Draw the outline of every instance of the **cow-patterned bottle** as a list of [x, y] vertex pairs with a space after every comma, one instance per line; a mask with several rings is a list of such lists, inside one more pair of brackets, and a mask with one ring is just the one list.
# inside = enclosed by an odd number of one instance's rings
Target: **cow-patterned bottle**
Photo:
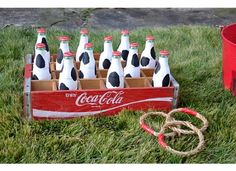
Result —
[[47, 41], [46, 35], [46, 31], [45, 28], [41, 28], [37, 29], [37, 34], [38, 32], [37, 39], [35, 46], [35, 52], [36, 50], [36, 44], [41, 43], [45, 44], [46, 56], [45, 55], [46, 60], [50, 62], [50, 52], [49, 47]]
[[80, 41], [77, 49], [76, 56], [76, 61], [78, 62], [82, 60], [82, 54], [84, 51], [85, 44], [88, 43], [88, 34], [90, 32], [86, 29], [81, 29], [80, 32], [81, 36], [80, 34]]
[[154, 70], [156, 63], [156, 56], [154, 48], [154, 37], [152, 36], [148, 36], [147, 35], [146, 40], [145, 48], [141, 55], [140, 62], [140, 67], [143, 68], [153, 68]]
[[60, 90], [77, 90], [78, 86], [77, 81], [77, 77], [76, 70], [74, 64], [74, 54], [70, 52], [66, 52], [65, 54], [64, 52], [63, 66], [61, 71], [59, 75], [59, 79], [58, 88]]
[[124, 73], [125, 77], [139, 78], [140, 76], [140, 70], [138, 54], [138, 43], [135, 42], [130, 44], [129, 54], [128, 56], [126, 65], [124, 69]]
[[60, 70], [62, 69], [63, 61], [63, 57], [65, 52], [69, 52], [70, 51], [69, 46], [69, 37], [67, 36], [60, 36], [59, 38], [60, 42], [60, 46], [57, 53], [56, 64], [56, 70]]
[[159, 62], [157, 64], [153, 75], [152, 84], [155, 87], [166, 87], [170, 86], [170, 69], [168, 63], [168, 55], [169, 55], [168, 51], [164, 50], [160, 51], [160, 53]]
[[49, 69], [49, 61], [47, 59], [47, 53], [45, 44], [41, 43], [37, 43], [36, 46], [35, 57], [33, 65], [33, 74], [32, 79], [35, 80], [49, 80], [51, 79], [51, 75]]
[[121, 41], [117, 51], [120, 51], [121, 53], [121, 59], [122, 61], [126, 61], [128, 56], [129, 50], [129, 43], [130, 45], [129, 40], [129, 31], [127, 30], [122, 30], [121, 33], [122, 34], [121, 37]]
[[121, 53], [118, 51], [114, 51], [113, 54], [111, 65], [108, 71], [106, 79], [106, 87], [109, 88], [124, 88], [124, 72], [121, 63]]
[[99, 63], [99, 69], [109, 69], [110, 65], [111, 65], [112, 55], [113, 50], [112, 45], [112, 36], [106, 36], [104, 39], [104, 51], [100, 54]]
[[93, 45], [92, 43], [89, 43], [85, 44], [85, 50], [82, 54], [82, 59], [80, 65], [79, 78], [96, 78], [96, 65], [93, 53]]

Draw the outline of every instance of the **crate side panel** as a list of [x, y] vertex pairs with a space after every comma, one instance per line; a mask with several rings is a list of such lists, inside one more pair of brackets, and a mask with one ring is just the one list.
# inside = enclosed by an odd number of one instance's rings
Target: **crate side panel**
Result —
[[168, 88], [150, 88], [122, 89], [97, 90], [81, 91], [66, 91], [44, 92], [32, 92], [32, 103], [33, 115], [36, 117], [43, 117], [47, 118], [52, 117], [62, 118], [82, 116], [91, 115], [96, 115], [102, 113], [109, 114], [113, 114], [118, 112], [124, 108], [128, 109], [137, 110], [146, 110], [150, 108], [157, 109], [162, 109], [166, 110], [170, 109], [173, 100], [174, 94], [173, 87]]

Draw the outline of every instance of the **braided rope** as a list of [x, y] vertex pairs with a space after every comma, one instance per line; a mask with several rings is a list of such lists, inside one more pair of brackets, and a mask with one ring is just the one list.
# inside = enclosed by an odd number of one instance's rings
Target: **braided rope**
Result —
[[[176, 154], [185, 157], [193, 155], [199, 152], [203, 149], [204, 145], [204, 138], [202, 133], [197, 127], [193, 126], [190, 122], [182, 121], [170, 121], [172, 122], [168, 122], [162, 127], [160, 132], [158, 136], [158, 141], [161, 147], [162, 147], [166, 150], [174, 154]], [[164, 133], [167, 128], [171, 128], [169, 127], [174, 125], [183, 125], [193, 130], [193, 132], [197, 134], [199, 139], [199, 142], [196, 148], [192, 150], [184, 152], [182, 151], [178, 151], [174, 149], [173, 149], [165, 143], [164, 138]]]
[[[144, 122], [144, 121], [147, 117], [152, 115], [157, 116], [161, 116], [165, 118], [167, 118], [167, 114], [163, 112], [150, 112], [146, 113], [140, 117], [140, 122], [139, 120], [140, 126], [140, 127], [146, 131], [147, 132], [155, 136], [158, 136], [159, 134], [159, 133], [155, 131]], [[167, 137], [171, 137], [176, 135], [176, 133], [174, 132], [170, 132], [172, 133], [166, 133], [165, 136]]]
[[[159, 145], [168, 151], [174, 154], [176, 154], [182, 156], [190, 156], [195, 154], [199, 152], [203, 149], [204, 145], [204, 141], [203, 132], [207, 129], [208, 125], [208, 122], [205, 117], [200, 114], [197, 112], [187, 108], [178, 108], [180, 109], [175, 109], [171, 111], [167, 114], [163, 112], [153, 112], [143, 113], [145, 114], [140, 117], [140, 127], [150, 134], [155, 136], [158, 137], [158, 141]], [[164, 138], [167, 137], [172, 137], [178, 135], [180, 136], [182, 134], [197, 134], [199, 139], [199, 143], [197, 147], [192, 150], [184, 152], [173, 149], [165, 143]], [[161, 128], [159, 133], [155, 131], [144, 122], [145, 119], [151, 115], [156, 115], [161, 116], [166, 118], [166, 120], [163, 126]], [[181, 112], [186, 114], [191, 115], [199, 119], [203, 122], [203, 125], [200, 129], [190, 123], [191, 122], [185, 121], [181, 121], [175, 120], [172, 116], [172, 115], [177, 112]], [[181, 125], [190, 128], [191, 130], [180, 129]], [[174, 132], [166, 133], [165, 132], [165, 131], [168, 127], [170, 129]]]
[[[171, 111], [167, 114], [166, 123], [173, 121], [175, 121], [174, 117], [173, 119], [173, 114], [179, 112], [194, 116], [195, 117], [199, 119], [203, 122], [203, 126], [200, 129], [201, 132], [204, 132], [208, 127], [208, 122], [206, 118], [197, 112], [194, 111], [187, 108], [178, 108], [180, 109], [175, 109]], [[184, 134], [195, 134], [195, 132], [190, 130], [185, 130], [180, 128], [174, 127], [170, 127], [170, 129], [177, 133], [179, 134], [177, 135]]]

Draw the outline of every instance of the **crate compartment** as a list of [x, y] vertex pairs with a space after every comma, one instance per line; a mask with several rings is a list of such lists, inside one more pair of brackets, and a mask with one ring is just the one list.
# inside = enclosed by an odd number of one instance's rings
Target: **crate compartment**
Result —
[[50, 62], [50, 66], [49, 64], [50, 70], [51, 72], [56, 70], [56, 66], [55, 62]]
[[145, 78], [125, 78], [127, 85], [127, 87], [131, 88], [144, 87], [152, 87], [149, 80]]
[[79, 82], [79, 85], [80, 89], [83, 89], [81, 90], [86, 89], [106, 89], [105, 84], [103, 79], [81, 79]]
[[57, 54], [52, 54], [51, 57], [51, 62], [56, 62]]
[[141, 69], [141, 75], [144, 77], [153, 77], [154, 69]]
[[31, 91], [55, 91], [57, 90], [57, 86], [55, 81], [48, 80], [50, 81], [42, 80], [32, 80], [31, 85]]
[[98, 72], [98, 77], [101, 78], [106, 78], [107, 76], [108, 69], [102, 69], [100, 70], [96, 70], [98, 71], [97, 74]]
[[80, 62], [75, 62], [75, 66], [78, 71], [80, 68]]

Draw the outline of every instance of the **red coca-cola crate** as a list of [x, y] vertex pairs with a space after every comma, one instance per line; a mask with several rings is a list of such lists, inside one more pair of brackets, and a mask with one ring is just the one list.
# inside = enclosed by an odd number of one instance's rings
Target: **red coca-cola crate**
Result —
[[[52, 55], [50, 66], [52, 76], [52, 80], [48, 81], [31, 80], [33, 56], [30, 54], [25, 57], [24, 84], [24, 113], [27, 118], [32, 119], [66, 119], [84, 116], [109, 116], [118, 114], [122, 109], [146, 111], [150, 109], [169, 111], [172, 109], [177, 107], [179, 90], [179, 84], [171, 74], [171, 87], [155, 88], [151, 86], [151, 80], [153, 72], [153, 69], [141, 69], [141, 78], [125, 78], [125, 88], [113, 89], [107, 89], [105, 86], [105, 81], [107, 70], [97, 70], [97, 79], [81, 79], [78, 81], [79, 89], [74, 91], [62, 90], [58, 90], [57, 88], [59, 73], [60, 72], [55, 70], [55, 61], [56, 55]], [[99, 53], [94, 55], [97, 65], [98, 63]], [[76, 61], [77, 74], [80, 63]]]

